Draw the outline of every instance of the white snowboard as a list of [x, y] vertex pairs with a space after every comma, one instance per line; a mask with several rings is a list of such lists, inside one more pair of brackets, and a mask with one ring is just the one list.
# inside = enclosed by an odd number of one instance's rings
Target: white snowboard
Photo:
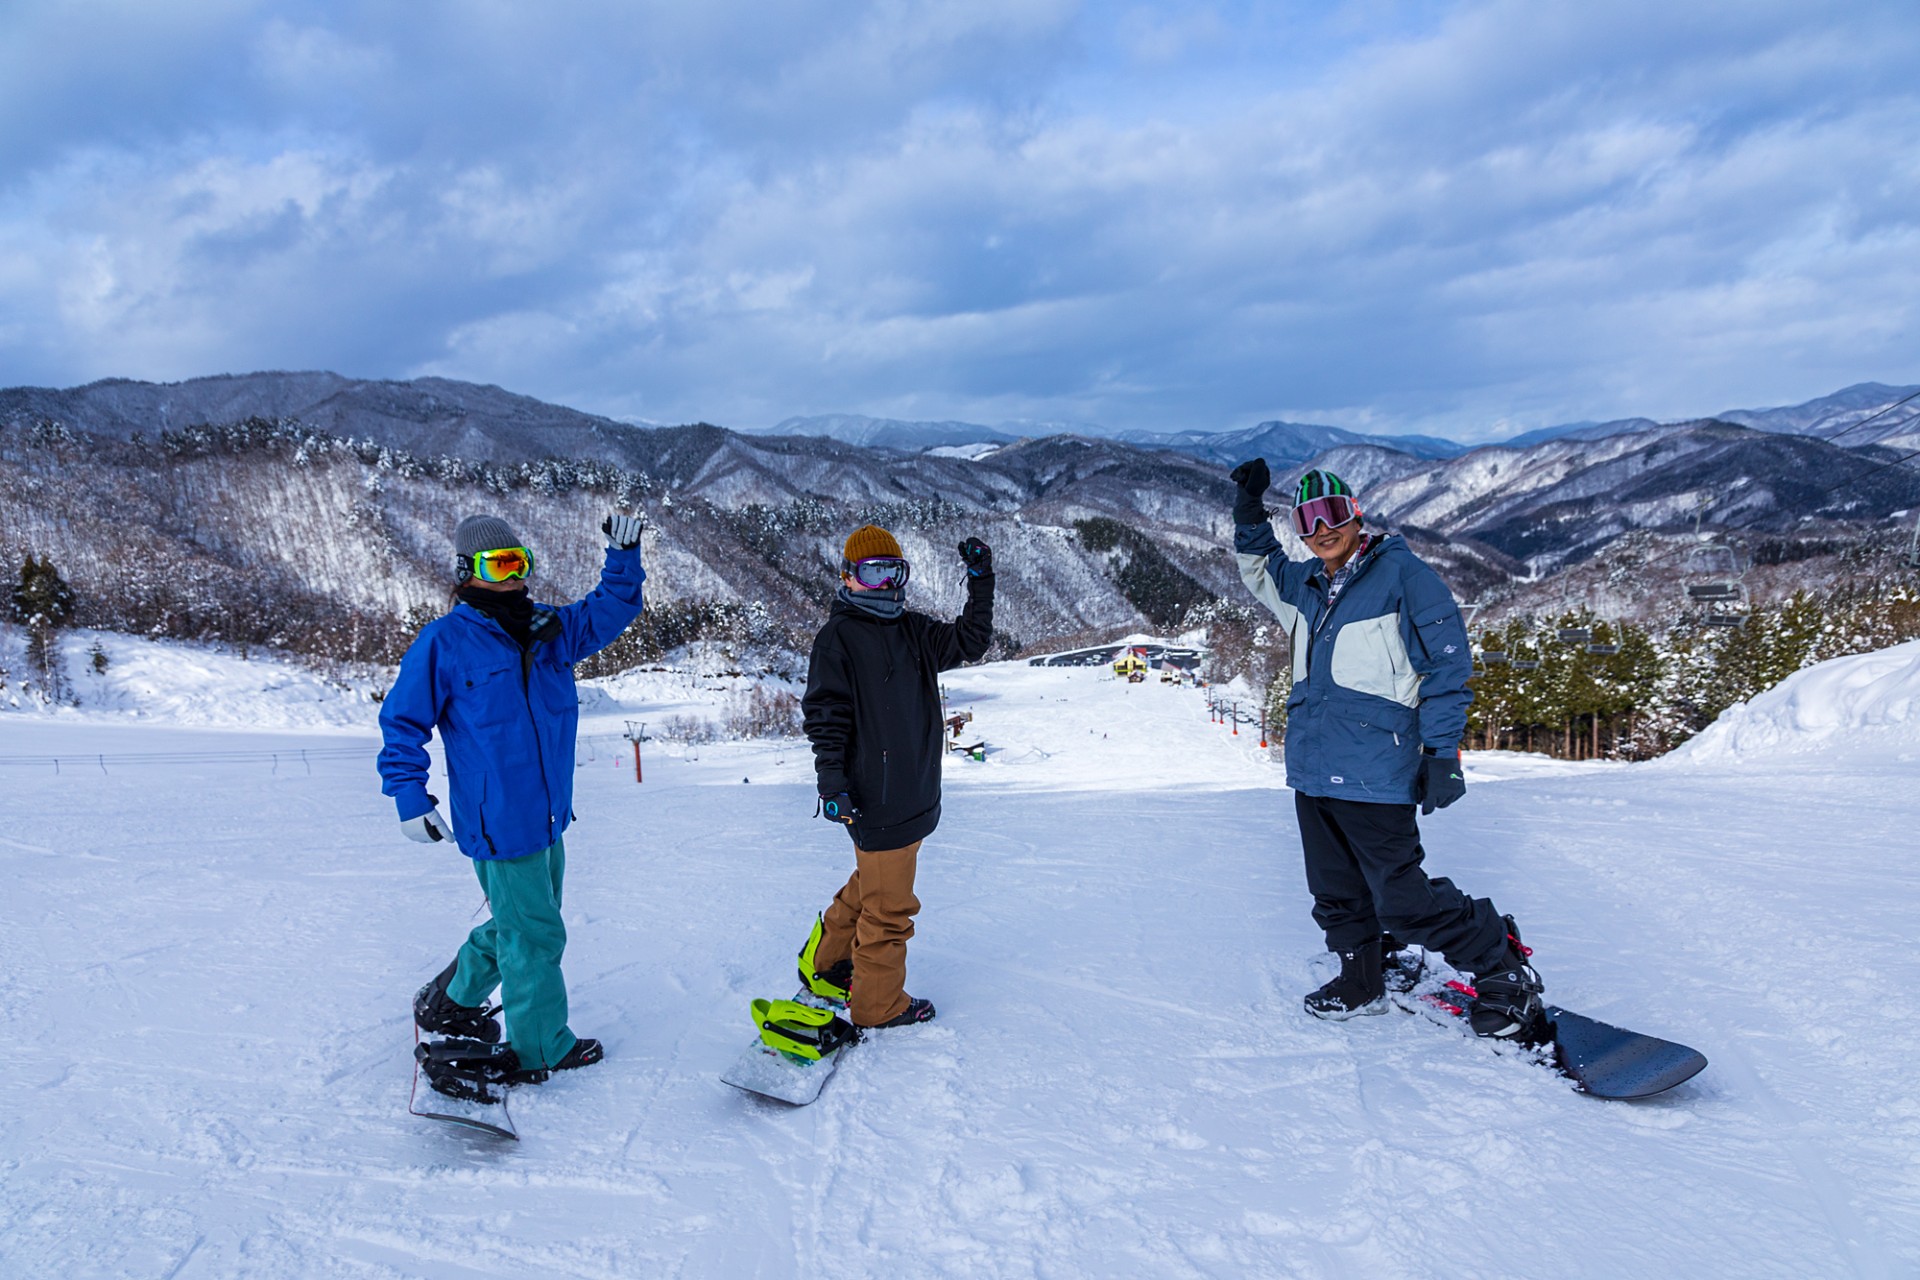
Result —
[[850, 1046], [844, 1046], [814, 1062], [797, 1061], [756, 1040], [721, 1077], [725, 1083], [758, 1095], [794, 1105], [806, 1105], [818, 1097], [826, 1081], [834, 1073], [838, 1057]]
[[[815, 1062], [799, 1061], [775, 1050], [757, 1038], [722, 1077], [723, 1082], [751, 1093], [794, 1105], [807, 1105], [818, 1097], [826, 1081], [834, 1072], [838, 1057], [851, 1045], [845, 1045]], [[844, 1012], [844, 1007], [802, 988], [793, 998], [797, 1003]]]

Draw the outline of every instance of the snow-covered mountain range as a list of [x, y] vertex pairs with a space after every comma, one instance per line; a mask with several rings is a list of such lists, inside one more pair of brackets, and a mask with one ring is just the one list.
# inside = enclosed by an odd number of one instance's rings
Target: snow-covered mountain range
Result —
[[[557, 595], [586, 588], [594, 577], [599, 513], [615, 501], [640, 505], [655, 517], [649, 550], [654, 601], [758, 606], [777, 618], [806, 619], [824, 603], [845, 530], [868, 518], [897, 527], [912, 556], [938, 567], [959, 538], [978, 534], [1000, 549], [1003, 650], [1081, 632], [1168, 625], [1199, 600], [1243, 597], [1229, 553], [1230, 464], [1258, 452], [1271, 461], [1280, 495], [1307, 465], [1328, 465], [1356, 485], [1373, 525], [1405, 533], [1466, 598], [1498, 597], [1514, 608], [1553, 608], [1598, 588], [1568, 585], [1605, 560], [1609, 612], [1628, 616], [1663, 606], [1692, 526], [1738, 532], [1760, 595], [1863, 570], [1860, 555], [1887, 555], [1920, 507], [1920, 474], [1887, 445], [1859, 440], [1903, 419], [1903, 409], [1836, 442], [1826, 439], [1904, 390], [1843, 391], [1827, 406], [1756, 412], [1754, 427], [1718, 420], [1573, 432], [1527, 445], [1401, 447], [1329, 428], [1267, 423], [1195, 453], [1086, 434], [949, 443], [912, 453], [884, 420], [837, 420], [879, 444], [805, 434], [747, 435], [708, 425], [648, 429], [448, 379], [357, 381], [329, 374], [257, 374], [162, 385], [115, 380], [67, 390], [0, 390], [0, 556], [51, 555], [80, 592], [90, 624], [200, 636], [277, 615], [360, 634], [445, 596], [448, 530], [468, 509], [498, 508], [541, 548], [543, 578]], [[915, 582], [929, 608], [958, 608], [958, 577], [932, 569]]]
[[[1218, 431], [1107, 431], [1093, 424], [1006, 423], [996, 427], [957, 421], [924, 422], [837, 414], [788, 418], [765, 433], [826, 436], [849, 443], [911, 451], [1001, 444], [1017, 439], [1069, 433], [1118, 440], [1144, 448], [1171, 450], [1230, 466], [1253, 455], [1263, 456], [1276, 466], [1304, 462], [1342, 445], [1371, 445], [1425, 459], [1446, 459], [1469, 452], [1472, 446], [1430, 436], [1368, 434], [1332, 426], [1270, 420], [1245, 429]], [[1908, 397], [1920, 397], [1920, 387], [1861, 383], [1796, 406], [1728, 410], [1697, 421], [1721, 421], [1778, 433], [1811, 435], [1856, 447], [1877, 443], [1907, 449], [1920, 447], [1920, 398], [1901, 404]], [[1692, 421], [1664, 423], [1643, 416], [1599, 422], [1575, 422], [1528, 430], [1497, 443], [1501, 447], [1516, 448], [1563, 439], [1594, 441], [1620, 435], [1682, 430]]]

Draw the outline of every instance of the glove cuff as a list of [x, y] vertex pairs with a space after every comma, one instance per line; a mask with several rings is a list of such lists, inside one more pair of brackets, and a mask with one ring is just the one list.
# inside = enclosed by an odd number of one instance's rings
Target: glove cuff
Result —
[[1458, 759], [1460, 754], [1457, 744], [1449, 746], [1427, 746], [1423, 747], [1424, 754], [1437, 758]]

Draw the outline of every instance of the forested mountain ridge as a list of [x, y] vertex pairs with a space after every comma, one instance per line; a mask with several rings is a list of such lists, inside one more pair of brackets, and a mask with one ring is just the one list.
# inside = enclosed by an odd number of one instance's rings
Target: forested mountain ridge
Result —
[[[0, 556], [50, 556], [74, 587], [83, 624], [381, 658], [445, 597], [452, 524], [472, 510], [498, 509], [539, 551], [541, 592], [557, 600], [590, 587], [598, 564], [598, 517], [611, 504], [649, 512], [649, 593], [664, 640], [702, 626], [761, 629], [771, 643], [818, 615], [830, 593], [839, 539], [869, 518], [896, 527], [916, 564], [915, 601], [933, 611], [958, 610], [961, 584], [952, 545], [975, 533], [995, 545], [1001, 572], [1001, 653], [1087, 632], [1174, 628], [1212, 597], [1239, 605], [1245, 596], [1229, 552], [1232, 487], [1217, 461], [1070, 434], [1012, 442], [977, 460], [858, 446], [828, 437], [745, 435], [714, 426], [639, 427], [448, 379], [369, 383], [326, 374], [254, 374], [167, 386], [113, 381], [67, 391], [0, 390]], [[1369, 443], [1343, 444], [1315, 458], [1355, 483], [1374, 526], [1405, 533], [1466, 601], [1493, 600], [1494, 614], [1588, 606], [1615, 617], [1656, 620], [1677, 610], [1692, 525], [1735, 531], [1761, 598], [1850, 573], [1899, 542], [1902, 511], [1920, 510], [1920, 474], [1884, 450], [1709, 421], [1424, 458]], [[1277, 469], [1276, 502], [1305, 462]]]

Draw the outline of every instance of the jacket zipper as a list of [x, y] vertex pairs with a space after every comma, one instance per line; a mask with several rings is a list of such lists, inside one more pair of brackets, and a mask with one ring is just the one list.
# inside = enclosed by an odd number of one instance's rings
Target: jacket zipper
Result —
[[543, 786], [549, 812], [549, 835], [547, 846], [551, 846], [553, 842], [554, 809], [550, 785], [545, 767], [543, 750], [540, 744], [538, 724], [531, 705], [530, 686], [530, 674], [533, 657], [532, 648], [522, 650], [521, 657], [523, 699], [527, 708], [536, 748], [536, 757], [539, 762]]
[[882, 774], [882, 787], [880, 802], [884, 806], [887, 800], [889, 783], [889, 752], [883, 749], [882, 758], [883, 769]]
[[[1359, 576], [1370, 567], [1372, 554], [1376, 548], [1370, 546], [1363, 554], [1364, 558], [1337, 597], [1333, 599], [1319, 620], [1310, 630], [1307, 657], [1308, 678], [1312, 679], [1312, 657], [1319, 637], [1325, 630], [1332, 613], [1337, 609], [1339, 599], [1348, 596]], [[1331, 575], [1329, 575], [1329, 586], [1331, 586]]]

